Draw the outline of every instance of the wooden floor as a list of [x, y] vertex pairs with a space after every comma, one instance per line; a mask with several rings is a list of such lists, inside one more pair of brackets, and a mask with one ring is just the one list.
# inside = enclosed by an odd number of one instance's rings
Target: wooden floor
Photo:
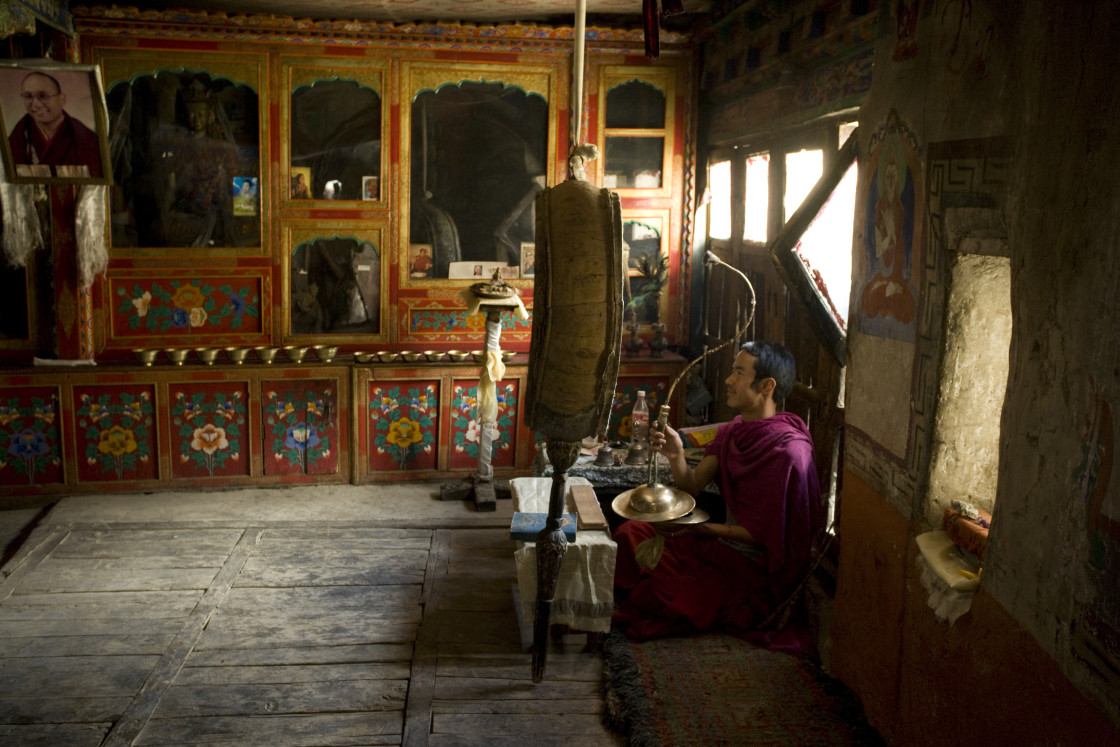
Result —
[[0, 595], [0, 745], [170, 745], [174, 744], [299, 745], [613, 745], [621, 742], [601, 724], [600, 661], [596, 654], [554, 642], [544, 682], [531, 683], [531, 656], [523, 647], [513, 600], [514, 546], [503, 529], [403, 529], [351, 526], [217, 528], [138, 525], [46, 527], [6, 567]]

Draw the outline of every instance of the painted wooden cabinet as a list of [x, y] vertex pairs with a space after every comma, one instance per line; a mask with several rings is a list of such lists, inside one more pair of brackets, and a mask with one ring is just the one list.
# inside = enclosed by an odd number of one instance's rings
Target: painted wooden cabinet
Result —
[[[531, 315], [534, 289], [535, 194], [568, 178], [567, 155], [576, 141], [595, 143], [603, 157], [590, 176], [620, 194], [629, 259], [626, 304], [635, 337], [677, 347], [687, 342], [696, 85], [692, 51], [683, 37], [664, 32], [659, 60], [646, 60], [642, 32], [589, 28], [581, 123], [572, 122], [572, 30], [567, 27], [356, 24], [185, 11], [85, 8], [73, 12], [79, 58], [99, 68], [106, 93], [114, 184], [109, 189], [109, 270], [87, 290], [75, 290], [74, 194], [49, 187], [49, 247], [20, 275], [0, 278], [27, 311], [0, 335], [0, 485], [7, 491], [146, 490], [158, 487], [420, 479], [469, 473], [477, 460], [476, 367], [470, 364], [356, 364], [353, 353], [474, 351], [484, 346], [484, 317], [469, 314], [463, 290], [496, 272], [517, 289]], [[519, 353], [499, 386], [500, 412], [492, 464], [500, 474], [528, 474], [536, 445], [521, 416], [532, 321], [510, 314], [502, 318], [501, 348]], [[138, 351], [301, 346], [337, 346], [334, 361], [201, 365], [192, 352], [186, 365], [137, 366]], [[640, 359], [624, 359], [610, 432], [621, 435], [637, 387], [663, 398], [682, 360], [651, 358], [648, 346]], [[28, 369], [34, 356], [96, 360], [96, 367]], [[36, 330], [59, 328], [56, 351], [35, 350]]]

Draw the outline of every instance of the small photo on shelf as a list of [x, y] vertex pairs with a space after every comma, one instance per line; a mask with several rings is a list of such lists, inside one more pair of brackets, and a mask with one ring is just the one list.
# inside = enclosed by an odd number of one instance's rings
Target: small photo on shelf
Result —
[[292, 167], [291, 172], [290, 199], [311, 199], [311, 171], [310, 167]]
[[453, 279], [471, 279], [475, 280], [488, 279], [492, 277], [495, 270], [509, 267], [506, 262], [481, 261], [459, 261], [449, 263], [449, 271], [448, 278]]
[[376, 201], [380, 199], [379, 180], [379, 176], [362, 176], [362, 199], [365, 201]]

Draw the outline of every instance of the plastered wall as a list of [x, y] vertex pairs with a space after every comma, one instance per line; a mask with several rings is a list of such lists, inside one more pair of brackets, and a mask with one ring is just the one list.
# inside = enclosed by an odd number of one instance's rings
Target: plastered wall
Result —
[[[871, 721], [891, 742], [915, 744], [1006, 742], [1009, 719], [1026, 743], [1116, 743], [1120, 721], [1120, 493], [1111, 474], [1115, 428], [1111, 414], [1120, 396], [1120, 349], [1112, 340], [1120, 323], [1118, 296], [1120, 192], [1114, 165], [1120, 156], [1120, 90], [1115, 86], [1114, 40], [1120, 31], [1120, 7], [1104, 0], [1052, 5], [1039, 2], [941, 0], [892, 4], [880, 14], [873, 83], [860, 115], [860, 201], [857, 208], [848, 375], [846, 477], [841, 505], [842, 546], [832, 656], [836, 672], [862, 695]], [[971, 611], [951, 626], [934, 619], [914, 569], [914, 536], [929, 529], [930, 473], [945, 343], [949, 248], [962, 210], [975, 211], [975, 232], [1002, 223], [1010, 253], [1012, 326], [1006, 399], [1001, 421], [994, 521], [980, 589]], [[884, 621], [899, 621], [898, 634], [884, 634]], [[1003, 715], [1003, 719], [976, 718], [986, 711]], [[913, 20], [898, 10], [917, 6]]]

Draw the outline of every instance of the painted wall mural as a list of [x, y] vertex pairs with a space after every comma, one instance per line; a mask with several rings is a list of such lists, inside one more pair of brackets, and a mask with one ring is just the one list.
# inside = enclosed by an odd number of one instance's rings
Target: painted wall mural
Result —
[[250, 474], [249, 460], [245, 445], [248, 391], [247, 384], [200, 383], [196, 384], [174, 384], [170, 385], [173, 448], [179, 459], [172, 459], [172, 475], [177, 478], [242, 476]]
[[338, 407], [335, 381], [327, 380], [262, 382], [263, 395], [262, 399], [265, 447], [264, 470], [266, 475], [289, 474], [325, 474], [338, 471], [338, 454], [335, 446], [338, 436], [337, 419]]
[[54, 484], [63, 482], [63, 474], [58, 424], [56, 420], [59, 408], [57, 391], [49, 386], [6, 389], [0, 394], [0, 485]]
[[371, 384], [368, 409], [369, 423], [369, 467], [370, 471], [431, 470], [437, 467], [437, 435], [439, 404], [439, 384], [435, 381], [411, 381], [387, 384]]
[[917, 138], [894, 110], [871, 135], [868, 145], [870, 155], [863, 194], [857, 197], [857, 205], [863, 206], [855, 234], [862, 239], [862, 250], [854, 273], [858, 278], [858, 302], [856, 312], [859, 331], [865, 334], [913, 342], [915, 337], [920, 281], [922, 239], [921, 234], [925, 203]]
[[78, 459], [78, 476], [81, 481], [103, 481], [153, 479], [157, 477], [156, 460], [151, 458], [155, 450], [154, 435], [154, 387], [141, 385], [111, 385], [103, 386], [75, 387], [73, 391], [77, 427], [78, 453], [85, 456]]
[[[477, 465], [480, 451], [480, 423], [478, 419], [477, 396], [478, 388], [477, 384], [454, 383], [452, 393], [451, 416], [451, 448], [449, 456], [449, 467], [453, 469], [470, 468]], [[492, 445], [491, 464], [495, 468], [515, 466], [515, 433], [518, 416], [518, 382], [514, 380], [502, 380], [497, 383], [498, 412]]]

